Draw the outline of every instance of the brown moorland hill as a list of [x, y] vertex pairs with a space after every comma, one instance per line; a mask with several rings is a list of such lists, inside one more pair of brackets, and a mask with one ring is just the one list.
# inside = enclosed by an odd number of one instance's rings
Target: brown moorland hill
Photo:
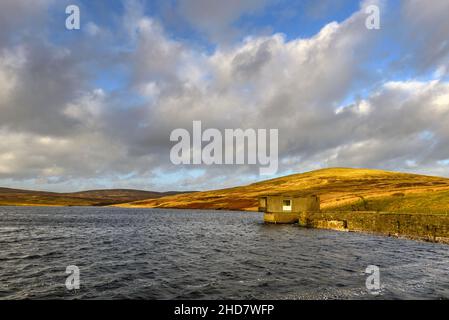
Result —
[[0, 188], [0, 205], [9, 206], [102, 206], [135, 201], [140, 200], [160, 197], [169, 195], [178, 194], [178, 192], [160, 192], [124, 189], [98, 190], [93, 190], [70, 193], [61, 193], [25, 190], [6, 188]]
[[449, 179], [438, 177], [370, 169], [332, 168], [287, 176], [239, 187], [217, 190], [174, 195], [153, 199], [142, 200], [119, 205], [123, 207], [132, 207], [202, 209], [244, 210], [251, 211], [257, 210], [257, 197], [266, 194], [272, 194], [293, 193], [303, 195], [319, 195], [321, 199], [321, 207], [323, 211], [364, 211], [369, 210], [395, 212], [420, 213], [449, 213]]

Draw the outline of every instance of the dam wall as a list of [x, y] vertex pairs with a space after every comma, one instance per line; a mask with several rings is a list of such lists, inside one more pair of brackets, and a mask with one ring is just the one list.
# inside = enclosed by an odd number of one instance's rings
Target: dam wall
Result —
[[299, 213], [298, 220], [299, 226], [310, 228], [328, 229], [341, 231], [354, 232], [362, 232], [427, 241], [432, 242], [439, 242], [449, 244], [449, 215], [440, 214], [410, 214], [379, 212], [347, 211], [349, 212], [305, 212]]

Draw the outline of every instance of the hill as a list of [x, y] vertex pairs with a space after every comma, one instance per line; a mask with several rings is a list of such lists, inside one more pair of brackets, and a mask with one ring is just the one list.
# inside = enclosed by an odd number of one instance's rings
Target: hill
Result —
[[369, 169], [332, 168], [287, 176], [234, 188], [174, 195], [159, 198], [136, 201], [119, 205], [123, 207], [140, 207], [200, 209], [257, 210], [257, 196], [268, 194], [293, 193], [303, 195], [319, 195], [321, 199], [321, 207], [323, 211], [364, 211], [368, 210], [415, 213], [449, 213], [449, 179], [445, 178], [412, 174]]
[[102, 206], [129, 202], [146, 199], [155, 198], [176, 194], [178, 192], [160, 192], [124, 189], [98, 190], [93, 190], [70, 193], [60, 193], [40, 191], [25, 190], [6, 188], [0, 188], [0, 205], [33, 206]]

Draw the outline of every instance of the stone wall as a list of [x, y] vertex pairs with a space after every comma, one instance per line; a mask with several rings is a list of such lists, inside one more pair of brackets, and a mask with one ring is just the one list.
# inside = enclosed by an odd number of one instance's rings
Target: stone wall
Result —
[[366, 232], [398, 237], [403, 237], [427, 241], [449, 243], [449, 215], [425, 214], [405, 214], [374, 212], [365, 212], [356, 211], [352, 212], [331, 212], [299, 213], [299, 222], [300, 226], [312, 228], [329, 229], [343, 231]]

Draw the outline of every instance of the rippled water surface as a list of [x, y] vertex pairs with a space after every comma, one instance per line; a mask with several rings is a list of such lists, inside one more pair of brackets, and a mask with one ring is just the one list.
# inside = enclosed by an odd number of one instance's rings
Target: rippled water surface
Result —
[[[243, 299], [377, 299], [449, 298], [449, 246], [353, 233], [341, 233], [332, 231], [303, 229], [293, 225], [263, 225], [261, 213], [211, 211], [97, 208], [30, 208], [0, 207], [0, 299], [43, 299], [52, 298], [75, 299], [215, 299], [220, 298]], [[365, 286], [366, 276], [364, 272], [368, 265], [380, 266], [382, 291], [380, 296], [369, 295]], [[81, 288], [74, 293], [65, 289], [66, 269], [70, 264], [80, 268]]]

